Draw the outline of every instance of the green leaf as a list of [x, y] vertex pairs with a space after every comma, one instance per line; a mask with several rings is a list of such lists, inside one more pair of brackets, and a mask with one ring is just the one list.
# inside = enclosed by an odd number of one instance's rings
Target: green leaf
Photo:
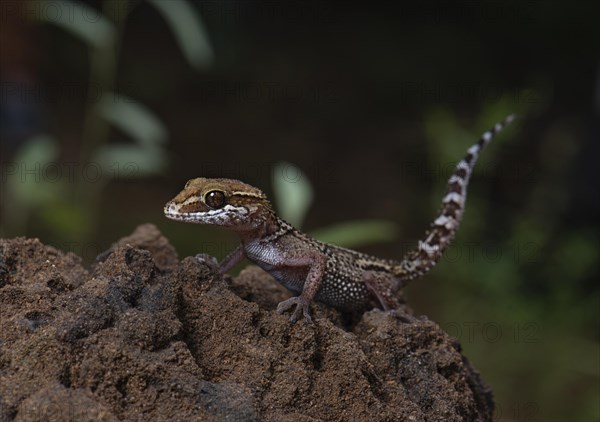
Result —
[[116, 94], [104, 96], [97, 106], [99, 114], [110, 123], [117, 127], [133, 139], [146, 146], [153, 147], [165, 144], [167, 140], [168, 136], [167, 130], [161, 121], [147, 108], [140, 103], [132, 99], [119, 94], [117, 97]]
[[175, 36], [180, 47], [184, 55], [191, 65], [197, 69], [202, 70], [210, 66], [213, 62], [214, 54], [209, 42], [208, 37], [203, 22], [190, 3], [184, 0], [148, 0], [149, 3], [154, 6], [167, 22]]
[[76, 36], [88, 44], [97, 48], [107, 48], [113, 45], [115, 41], [117, 32], [115, 25], [98, 11], [82, 3], [65, 0], [57, 1], [48, 1], [40, 0], [33, 3], [32, 8], [36, 13], [29, 14], [35, 20], [56, 25]]
[[280, 216], [285, 220], [296, 227], [301, 227], [306, 215], [307, 211], [311, 204], [313, 199], [313, 189], [306, 176], [297, 166], [286, 162], [282, 162], [275, 165], [272, 175], [272, 182], [274, 190], [274, 198], [276, 207]]
[[163, 150], [155, 147], [142, 147], [131, 145], [116, 144], [101, 147], [95, 154], [93, 160], [100, 164], [101, 168], [110, 169], [110, 175], [115, 178], [128, 179], [140, 177], [161, 172], [166, 167], [167, 159]]
[[11, 162], [5, 163], [7, 167], [4, 171], [4, 180], [6, 192], [2, 199], [1, 203], [3, 217], [0, 231], [1, 235], [23, 235], [30, 213], [35, 207], [44, 206], [63, 194], [66, 186], [64, 172], [64, 168], [54, 161], [58, 156], [58, 146], [55, 139], [47, 135], [39, 135], [24, 143]]
[[17, 166], [17, 173], [7, 178], [7, 186], [11, 198], [27, 207], [31, 207], [46, 202], [54, 197], [63, 187], [64, 177], [60, 176], [64, 170], [59, 164], [52, 162], [58, 158], [58, 148], [57, 141], [48, 135], [38, 135], [25, 143], [14, 158], [14, 162]]
[[359, 221], [350, 221], [340, 223], [313, 231], [311, 235], [317, 239], [327, 243], [331, 243], [345, 247], [352, 248], [369, 244], [396, 240], [398, 233], [398, 228], [396, 224], [391, 222], [380, 220], [361, 220]]
[[24, 143], [23, 147], [19, 150], [15, 157], [15, 162], [22, 164], [30, 164], [37, 163], [40, 165], [45, 165], [57, 158], [58, 154], [58, 147], [56, 139], [46, 134], [41, 134], [33, 137]]

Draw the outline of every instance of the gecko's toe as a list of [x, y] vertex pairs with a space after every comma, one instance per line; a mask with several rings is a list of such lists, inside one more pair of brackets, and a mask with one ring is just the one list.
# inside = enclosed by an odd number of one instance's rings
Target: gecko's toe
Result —
[[282, 314], [287, 311], [295, 305], [296, 307], [289, 320], [293, 323], [297, 322], [302, 316], [306, 324], [307, 323], [312, 323], [312, 319], [310, 315], [309, 308], [309, 303], [300, 297], [293, 297], [291, 298], [279, 303], [277, 307], [277, 313]]
[[195, 258], [198, 262], [207, 266], [212, 270], [218, 272], [219, 272], [219, 263], [216, 258], [208, 254], [201, 253], [196, 255], [195, 254]]
[[298, 304], [295, 310], [290, 318], [290, 322], [294, 323], [298, 321], [302, 316], [303, 318], [305, 323], [307, 324], [311, 324], [312, 322], [312, 318], [311, 318], [308, 305], [304, 306], [300, 304]]

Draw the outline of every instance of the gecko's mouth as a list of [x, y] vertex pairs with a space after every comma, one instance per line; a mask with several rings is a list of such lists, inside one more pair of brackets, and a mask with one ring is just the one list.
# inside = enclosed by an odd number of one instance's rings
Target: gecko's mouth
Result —
[[242, 225], [246, 220], [251, 212], [256, 210], [256, 208], [249, 208], [245, 206], [234, 206], [227, 204], [222, 208], [188, 212], [181, 212], [189, 208], [185, 203], [182, 204], [171, 201], [165, 205], [163, 212], [165, 216], [170, 219], [180, 221], [199, 224], [212, 224], [226, 226], [230, 227]]
[[172, 202], [170, 202], [165, 205], [164, 210], [164, 215], [168, 218], [174, 220], [182, 220], [184, 221], [192, 219], [193, 217], [191, 213], [184, 213], [180, 212], [180, 206]]
[[165, 207], [164, 214], [165, 216], [170, 219], [180, 221], [191, 222], [196, 223], [200, 223], [202, 222], [198, 217], [196, 213], [182, 213], [174, 211], [168, 210]]
[[215, 210], [211, 210], [203, 212], [180, 212], [181, 207], [180, 205], [172, 202], [170, 202], [165, 205], [164, 210], [164, 215], [168, 218], [173, 220], [189, 222], [202, 224], [205, 223], [211, 223], [210, 219], [219, 218], [219, 216], [224, 214], [224, 209]]

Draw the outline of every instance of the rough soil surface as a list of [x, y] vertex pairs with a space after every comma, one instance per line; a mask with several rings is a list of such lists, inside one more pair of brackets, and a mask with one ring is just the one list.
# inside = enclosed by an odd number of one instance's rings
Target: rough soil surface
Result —
[[412, 318], [410, 308], [403, 309], [406, 318], [396, 318], [377, 309], [351, 319], [321, 305], [313, 305], [314, 325], [290, 324], [287, 317], [275, 313], [276, 304], [290, 294], [259, 268], [250, 265], [235, 279], [219, 277], [212, 269], [191, 256], [179, 261], [175, 250], [153, 225], [144, 225], [106, 251], [89, 271], [83, 268], [79, 257], [42, 244], [36, 239], [20, 238], [0, 241], [0, 421], [157, 421], [190, 420], [277, 421], [471, 421], [492, 419], [493, 404], [491, 391], [460, 352], [460, 345], [426, 317]]

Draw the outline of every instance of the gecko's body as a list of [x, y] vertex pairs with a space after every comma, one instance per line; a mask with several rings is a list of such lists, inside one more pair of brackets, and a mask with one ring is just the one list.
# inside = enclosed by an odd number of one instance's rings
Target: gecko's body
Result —
[[511, 115], [482, 136], [477, 143], [470, 147], [464, 159], [459, 162], [449, 180], [440, 212], [416, 249], [405, 256], [402, 261], [385, 260], [315, 240], [306, 235], [279, 218], [274, 212], [266, 196], [258, 189], [237, 180], [199, 178], [190, 180], [179, 194], [165, 206], [164, 212], [168, 218], [194, 223], [220, 225], [237, 232], [241, 239], [241, 245], [220, 264], [220, 272], [225, 273], [245, 257], [265, 270], [292, 292], [298, 295], [280, 303], [277, 311], [281, 313], [297, 305], [290, 319], [294, 322], [302, 316], [310, 322], [309, 305], [313, 299], [343, 310], [362, 308], [375, 304], [387, 310], [399, 307], [395, 293], [410, 280], [423, 275], [435, 265], [456, 234], [464, 209], [469, 179], [480, 152], [495, 134], [515, 118]]

